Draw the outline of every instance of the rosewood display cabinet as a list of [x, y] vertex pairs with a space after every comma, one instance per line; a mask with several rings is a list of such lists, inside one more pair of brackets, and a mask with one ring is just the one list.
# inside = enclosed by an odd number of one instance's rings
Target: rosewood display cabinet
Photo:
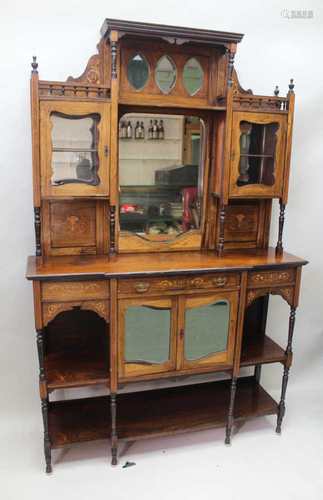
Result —
[[[276, 432], [281, 432], [289, 370], [292, 362], [292, 342], [296, 309], [298, 305], [303, 260], [283, 251], [284, 212], [287, 200], [294, 104], [294, 85], [291, 79], [287, 96], [280, 98], [277, 86], [273, 96], [258, 96], [240, 86], [233, 62], [241, 34], [138, 23], [107, 19], [101, 28], [102, 37], [82, 76], [62, 82], [39, 80], [36, 58], [32, 62], [31, 89], [33, 172], [36, 254], [28, 259], [27, 277], [33, 284], [46, 471], [51, 472], [51, 450], [72, 443], [100, 439], [111, 439], [112, 465], [117, 463], [118, 442], [224, 426], [226, 444], [230, 444], [233, 423], [264, 415], [277, 415]], [[291, 308], [285, 346], [280, 346], [265, 334], [269, 294], [280, 295]], [[280, 401], [275, 401], [260, 384], [262, 364], [280, 362], [284, 368]], [[268, 246], [272, 203], [276, 198], [280, 205], [279, 228], [276, 249]], [[92, 386], [106, 388], [106, 395], [69, 399], [67, 389]], [[132, 392], [133, 382], [151, 381], [152, 389]], [[214, 374], [212, 382], [196, 383], [196, 374]], [[154, 388], [154, 380], [172, 380], [171, 388]], [[51, 396], [57, 389], [66, 389], [64, 401]], [[249, 377], [241, 374], [243, 367], [249, 367]], [[188, 386], [180, 383], [189, 376]]]

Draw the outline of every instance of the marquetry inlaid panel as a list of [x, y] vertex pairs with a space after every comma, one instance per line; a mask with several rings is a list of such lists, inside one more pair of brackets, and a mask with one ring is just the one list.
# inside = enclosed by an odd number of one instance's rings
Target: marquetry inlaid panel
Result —
[[153, 278], [131, 279], [119, 280], [118, 285], [118, 291], [120, 295], [134, 295], [157, 294], [172, 294], [178, 292], [191, 292], [205, 290], [213, 290], [220, 289], [237, 288], [240, 283], [240, 275], [231, 273], [223, 274], [213, 273], [215, 274], [202, 275], [169, 277], [165, 278]]
[[80, 281], [50, 282], [42, 283], [42, 301], [58, 301], [62, 302], [83, 299], [81, 300], [109, 298], [109, 281], [104, 280], [102, 281]]
[[66, 311], [70, 311], [74, 309], [90, 310], [96, 312], [97, 314], [108, 322], [109, 320], [109, 300], [89, 300], [85, 301], [61, 302], [44, 302], [42, 305], [42, 309], [43, 323], [45, 327], [49, 322], [53, 320], [56, 316], [62, 312]]
[[295, 269], [285, 269], [287, 270], [271, 271], [251, 272], [248, 276], [248, 287], [261, 287], [266, 286], [264, 287], [286, 284], [290, 284], [294, 283], [295, 279]]

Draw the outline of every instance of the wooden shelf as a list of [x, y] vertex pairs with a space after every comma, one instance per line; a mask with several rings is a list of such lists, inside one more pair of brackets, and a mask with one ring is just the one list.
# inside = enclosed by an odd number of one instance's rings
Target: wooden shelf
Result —
[[[162, 389], [126, 394], [117, 395], [117, 433], [120, 440], [136, 440], [193, 431], [225, 426], [227, 418], [230, 388], [230, 380], [166, 389]], [[102, 397], [65, 401], [53, 402], [49, 404], [49, 430], [52, 446], [56, 448], [73, 443], [109, 438], [111, 425], [110, 420], [110, 399], [107, 395]], [[239, 378], [236, 396], [235, 413], [235, 420], [243, 420], [260, 416], [277, 414], [278, 405], [260, 385], [255, 381], [254, 377]]]
[[78, 352], [56, 353], [45, 356], [45, 370], [48, 390], [52, 390], [100, 384], [107, 384], [109, 380], [109, 371], [101, 355], [97, 353], [82, 352]]
[[260, 364], [272, 363], [277, 362], [284, 362], [286, 359], [285, 351], [280, 346], [267, 336], [256, 336], [252, 337], [243, 343], [241, 355], [240, 366], [250, 366]]

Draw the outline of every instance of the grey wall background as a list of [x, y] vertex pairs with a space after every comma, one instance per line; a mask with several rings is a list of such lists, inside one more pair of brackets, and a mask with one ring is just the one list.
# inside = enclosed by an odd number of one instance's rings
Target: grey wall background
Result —
[[[0, 232], [1, 236], [0, 367], [1, 417], [20, 420], [22, 414], [27, 418], [33, 414], [40, 417], [37, 381], [38, 374], [33, 317], [32, 286], [24, 278], [27, 255], [34, 253], [34, 235], [33, 228], [29, 84], [31, 55], [38, 56], [40, 79], [64, 80], [70, 75], [77, 76], [82, 73], [99, 40], [99, 30], [105, 17], [110, 17], [240, 32], [247, 34], [238, 48], [235, 64], [242, 86], [253, 89], [254, 93], [271, 94], [277, 83], [283, 94], [287, 92], [290, 76], [295, 79], [296, 107], [289, 204], [287, 208], [284, 238], [286, 250], [310, 260], [310, 265], [304, 268], [300, 307], [297, 316], [294, 348], [295, 356], [290, 383], [299, 387], [300, 392], [321, 383], [319, 372], [323, 354], [322, 325], [323, 296], [322, 291], [323, 264], [322, 197], [323, 175], [322, 163], [323, 115], [322, 83], [323, 69], [320, 59], [323, 41], [323, 4], [318, 1], [303, 1], [301, 8], [313, 11], [313, 19], [292, 19], [285, 17], [300, 6], [293, 1], [272, 1], [264, 3], [248, 0], [241, 2], [223, 2], [208, 0], [178, 2], [150, 0], [113, 2], [94, 0], [90, 3], [73, 0], [38, 1], [33, 0], [2, 2], [0, 9], [1, 25], [0, 38], [1, 42], [0, 89], [1, 112], [0, 157]], [[278, 297], [271, 297], [269, 330], [282, 344], [286, 345], [288, 308]], [[278, 390], [281, 379], [281, 367], [266, 367], [264, 374], [267, 386]], [[272, 242], [276, 241], [278, 211], [276, 202], [273, 213]]]

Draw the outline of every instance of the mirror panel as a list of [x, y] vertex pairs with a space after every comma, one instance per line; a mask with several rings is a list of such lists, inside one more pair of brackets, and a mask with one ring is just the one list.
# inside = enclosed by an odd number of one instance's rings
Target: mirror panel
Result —
[[99, 184], [98, 171], [99, 166], [98, 145], [99, 138], [98, 125], [101, 117], [97, 114], [93, 114], [84, 116], [69, 116], [54, 112], [51, 115], [52, 131], [51, 129], [52, 149], [52, 176], [51, 181], [52, 185], [59, 185], [69, 183], [84, 183], [94, 185]]
[[148, 80], [149, 74], [149, 67], [148, 63], [146, 59], [143, 55], [138, 53], [129, 60], [127, 70], [127, 75], [129, 83], [137, 90], [143, 89], [146, 84]]
[[184, 64], [183, 75], [183, 83], [185, 88], [189, 94], [191, 96], [195, 95], [203, 86], [204, 73], [202, 68], [199, 62], [196, 58], [191, 58]]
[[275, 185], [275, 157], [277, 138], [277, 134], [279, 127], [279, 123], [261, 124], [253, 123], [246, 121], [240, 121], [240, 151], [239, 174], [236, 185], [241, 186], [251, 184], [263, 184], [269, 186]]
[[157, 63], [155, 73], [155, 77], [156, 83], [160, 90], [165, 94], [169, 94], [176, 82], [177, 72], [175, 65], [169, 56], [162, 56]]
[[228, 301], [218, 301], [211, 304], [185, 309], [185, 326], [184, 349], [185, 359], [192, 361], [220, 352], [226, 351], [229, 331], [230, 306]]
[[171, 313], [170, 309], [162, 309], [149, 306], [133, 306], [126, 308], [125, 317], [125, 362], [139, 363], [160, 364], [170, 360], [171, 319]]
[[[197, 117], [187, 117], [180, 115], [134, 114], [128, 114], [121, 118], [119, 140], [120, 217], [120, 231], [128, 231], [151, 241], [169, 241], [190, 230], [199, 228], [201, 216], [200, 212], [202, 192], [203, 148], [204, 127], [202, 121]], [[124, 139], [130, 126], [131, 128], [126, 141]]]

